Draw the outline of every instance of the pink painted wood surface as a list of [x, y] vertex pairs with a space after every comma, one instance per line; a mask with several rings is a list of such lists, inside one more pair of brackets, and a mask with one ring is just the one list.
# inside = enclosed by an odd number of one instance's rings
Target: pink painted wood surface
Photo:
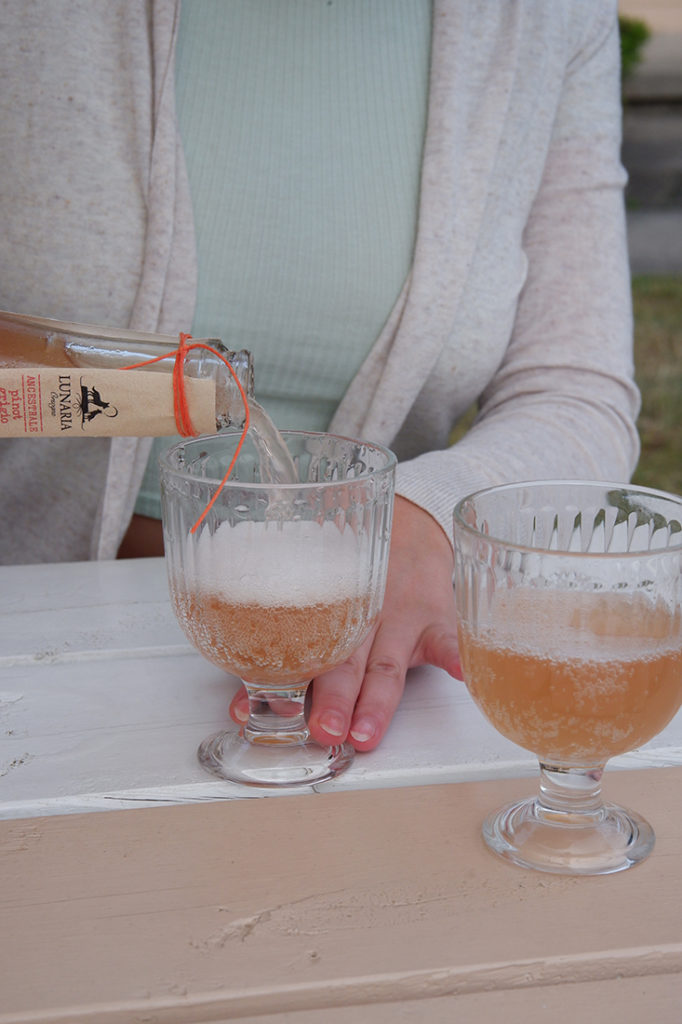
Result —
[[325, 1024], [476, 1021], [571, 1022], [678, 1024], [682, 1018], [682, 822], [679, 808], [682, 768], [607, 773], [606, 795], [644, 812], [656, 829], [658, 843], [650, 860], [619, 875], [580, 879], [529, 872], [505, 864], [486, 850], [478, 833], [483, 816], [501, 802], [532, 790], [536, 783], [517, 779], [224, 802], [0, 822], [0, 1023], [173, 1024], [233, 1020], [270, 1024]]

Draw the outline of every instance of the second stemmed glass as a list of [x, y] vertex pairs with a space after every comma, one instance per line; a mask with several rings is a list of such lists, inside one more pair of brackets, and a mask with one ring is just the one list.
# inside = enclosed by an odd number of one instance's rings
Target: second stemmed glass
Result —
[[[182, 628], [201, 655], [243, 680], [249, 697], [250, 718], [241, 731], [227, 730], [209, 737], [199, 748], [199, 761], [217, 776], [246, 785], [270, 787], [309, 785], [331, 779], [350, 764], [355, 751], [345, 742], [325, 749], [311, 740], [303, 709], [310, 679], [347, 659], [367, 637], [380, 611], [385, 588], [394, 488], [395, 456], [386, 448], [328, 434], [284, 431], [281, 435], [288, 449], [297, 479], [291, 483], [272, 482], [272, 468], [262, 450], [248, 435], [227, 483], [222, 480], [240, 442], [240, 434], [228, 432], [175, 444], [161, 459], [162, 503], [166, 556], [172, 605]], [[197, 528], [193, 528], [212, 499], [216, 499]]]
[[642, 816], [602, 801], [600, 787], [606, 760], [644, 744], [665, 727], [682, 703], [682, 498], [634, 486], [576, 481], [549, 481], [493, 487], [463, 499], [455, 509], [456, 586], [461, 656], [465, 681], [477, 705], [500, 733], [539, 756], [540, 793], [492, 813], [483, 825], [484, 840], [496, 853], [520, 865], [557, 873], [592, 874], [615, 872], [639, 863], [654, 845], [654, 831]]

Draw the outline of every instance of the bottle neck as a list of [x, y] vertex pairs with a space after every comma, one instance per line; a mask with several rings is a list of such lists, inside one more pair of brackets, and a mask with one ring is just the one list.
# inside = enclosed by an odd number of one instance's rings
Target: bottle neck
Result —
[[[245, 419], [244, 401], [233, 375], [220, 357], [205, 349], [193, 349], [187, 355], [184, 366], [188, 376], [200, 379], [210, 378], [216, 381], [216, 428], [220, 430], [230, 427], [241, 427]], [[252, 355], [246, 350], [230, 351], [218, 339], [193, 339], [202, 341], [221, 354], [230, 364], [247, 398], [252, 399], [254, 395], [254, 375]]]

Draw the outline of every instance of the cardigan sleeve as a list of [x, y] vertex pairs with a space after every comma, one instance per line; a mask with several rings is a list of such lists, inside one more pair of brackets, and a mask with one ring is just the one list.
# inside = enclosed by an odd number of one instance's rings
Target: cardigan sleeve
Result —
[[618, 25], [614, 3], [595, 5], [595, 15], [568, 62], [541, 183], [524, 230], [523, 245], [528, 261], [528, 273], [519, 301], [508, 348], [497, 371], [479, 399], [479, 413], [467, 436], [447, 450], [430, 452], [399, 465], [397, 492], [432, 512], [450, 538], [452, 509], [459, 498], [479, 488], [509, 481], [557, 477], [626, 480], [634, 470], [639, 449], [635, 423], [639, 408], [639, 394], [634, 382], [631, 299], [623, 193], [626, 176], [620, 161], [621, 124]]

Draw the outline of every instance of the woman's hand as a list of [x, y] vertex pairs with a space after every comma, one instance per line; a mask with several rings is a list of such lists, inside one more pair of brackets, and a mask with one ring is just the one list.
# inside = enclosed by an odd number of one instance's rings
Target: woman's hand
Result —
[[[441, 527], [427, 512], [403, 498], [396, 497], [386, 592], [383, 608], [374, 630], [361, 647], [346, 662], [315, 679], [312, 685], [312, 704], [308, 722], [313, 738], [324, 745], [335, 744], [347, 739], [359, 750], [368, 751], [376, 747], [384, 735], [403, 694], [407, 669], [427, 662], [443, 669], [454, 677], [460, 677], [454, 596], [452, 584], [453, 555], [451, 546]], [[243, 687], [231, 703], [231, 715], [236, 722], [243, 723], [248, 718], [248, 701]]]

